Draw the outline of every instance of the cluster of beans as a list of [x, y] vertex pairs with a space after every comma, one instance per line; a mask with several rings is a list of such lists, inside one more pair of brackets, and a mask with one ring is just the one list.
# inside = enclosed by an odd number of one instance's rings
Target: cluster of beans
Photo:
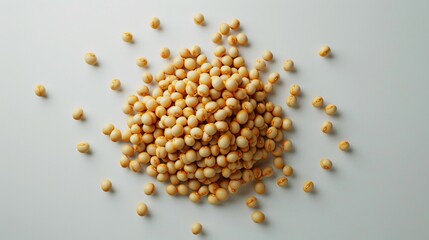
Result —
[[[149, 73], [142, 74], [144, 83], [157, 82], [157, 86], [151, 91], [144, 85], [138, 89], [137, 94], [129, 96], [123, 112], [128, 115], [128, 129], [121, 131], [110, 124], [105, 126], [103, 132], [110, 137], [112, 141], [120, 141], [126, 143], [121, 149], [124, 156], [121, 160], [121, 165], [137, 172], [145, 170], [148, 175], [156, 177], [158, 181], [171, 183], [167, 187], [171, 193], [177, 192], [177, 188], [183, 189], [178, 193], [189, 195], [190, 201], [197, 202], [206, 196], [209, 203], [215, 204], [228, 199], [228, 195], [236, 193], [243, 184], [257, 180], [260, 185], [262, 179], [273, 175], [273, 167], [258, 168], [257, 163], [268, 159], [270, 154], [279, 159], [276, 167], [283, 168], [284, 164], [281, 157], [285, 148], [280, 144], [284, 139], [283, 130], [290, 130], [292, 123], [290, 119], [282, 119], [282, 108], [267, 100], [266, 86], [276, 84], [281, 76], [277, 73], [272, 73], [266, 83], [259, 79], [260, 72], [256, 69], [248, 70], [243, 59], [240, 55], [237, 47], [232, 46], [228, 49], [219, 45], [214, 52], [215, 58], [209, 62], [207, 56], [202, 53], [200, 47], [194, 46], [190, 49], [181, 49], [179, 55], [160, 72], [153, 76]], [[290, 150], [290, 140], [285, 140], [286, 150]], [[164, 56], [167, 51], [163, 49], [160, 54]]]
[[[282, 155], [293, 148], [292, 142], [284, 137], [284, 132], [292, 129], [292, 120], [283, 117], [283, 108], [266, 99], [280, 79], [280, 73], [272, 72], [264, 83], [259, 74], [266, 69], [266, 64], [274, 58], [271, 51], [263, 51], [261, 58], [255, 61], [252, 68], [248, 68], [245, 60], [240, 54], [238, 46], [248, 45], [248, 38], [244, 33], [232, 34], [240, 29], [240, 20], [232, 19], [229, 24], [221, 23], [219, 31], [212, 35], [212, 41], [218, 45], [214, 51], [214, 57], [210, 62], [199, 46], [180, 49], [179, 55], [154, 76], [146, 71], [142, 76], [142, 81], [147, 84], [157, 83], [151, 92], [147, 85], [142, 85], [135, 94], [128, 96], [123, 112], [129, 116], [127, 122], [128, 128], [122, 131], [109, 124], [103, 127], [102, 132], [114, 142], [124, 143], [121, 149], [123, 156], [120, 160], [120, 165], [134, 172], [144, 171], [159, 181], [168, 183], [165, 191], [170, 195], [187, 195], [192, 202], [200, 202], [205, 196], [210, 204], [217, 204], [228, 199], [230, 194], [236, 194], [244, 184], [256, 181], [253, 190], [258, 194], [266, 194], [265, 185], [262, 180], [272, 176], [274, 172], [272, 167], [260, 167], [272, 154], [274, 168], [280, 169], [284, 175], [277, 180], [278, 187], [288, 186], [288, 177], [293, 175], [293, 168], [285, 164]], [[301, 90], [300, 85], [292, 84], [285, 104], [290, 107], [296, 106]], [[337, 107], [332, 104], [324, 106], [324, 99], [318, 95], [312, 102], [313, 107], [324, 108], [327, 115], [336, 115]], [[265, 214], [260, 211], [254, 211], [250, 216], [255, 223], [265, 222]], [[84, 57], [85, 63], [97, 66], [97, 56], [93, 53], [87, 53]], [[136, 211], [139, 216], [145, 216], [149, 210], [145, 203], [138, 203]], [[90, 145], [86, 142], [80, 142], [77, 146], [77, 150], [82, 153], [90, 153]], [[76, 108], [71, 115], [76, 120], [84, 120], [84, 112], [82, 108]], [[283, 70], [290, 72], [294, 72], [294, 62], [288, 58], [283, 64]], [[333, 125], [329, 120], [322, 124], [321, 131], [327, 135], [332, 131]], [[112, 191], [112, 182], [105, 178], [101, 184], [101, 189], [106, 192]], [[246, 204], [250, 209], [258, 206], [257, 197], [252, 196], [247, 199]], [[136, 61], [137, 67], [146, 68], [149, 62], [146, 57], [139, 57]], [[322, 159], [319, 164], [324, 170], [332, 169], [332, 160]], [[122, 37], [123, 42], [132, 43], [135, 37], [129, 32], [123, 32]], [[155, 191], [155, 184], [147, 183], [144, 188], [145, 194], [152, 195]], [[319, 56], [328, 57], [331, 51], [328, 45], [319, 49]], [[110, 84], [111, 90], [118, 90], [122, 87], [119, 79], [113, 79]], [[312, 192], [314, 188], [313, 181], [306, 181], [303, 186], [304, 192]], [[45, 86], [37, 85], [34, 92], [39, 96], [46, 96]], [[204, 25], [204, 16], [199, 13], [194, 16], [195, 25]], [[169, 48], [162, 48], [159, 55], [164, 59], [169, 59], [171, 54]], [[196, 222], [192, 227], [192, 234], [200, 234], [203, 226]], [[154, 17], [149, 24], [154, 29], [160, 29], [160, 20]], [[341, 141], [338, 146], [341, 150], [346, 151], [351, 147], [347, 141]], [[228, 49], [221, 45], [223, 36], [227, 39]]]
[[[167, 182], [166, 191], [169, 195], [187, 195], [192, 202], [200, 202], [204, 196], [210, 204], [217, 204], [228, 199], [229, 195], [237, 193], [242, 185], [257, 180], [254, 189], [257, 194], [265, 194], [265, 186], [261, 179], [273, 176], [273, 167], [259, 168], [256, 163], [267, 161], [270, 155], [275, 156], [274, 167], [281, 169], [285, 175], [278, 180], [278, 185], [283, 187], [288, 184], [287, 176], [291, 176], [293, 171], [292, 167], [284, 164], [282, 156], [284, 151], [292, 151], [292, 142], [284, 137], [283, 130], [292, 130], [292, 120], [282, 117], [283, 109], [266, 99], [273, 90], [273, 86], [280, 80], [280, 73], [272, 72], [265, 83], [260, 78], [260, 72], [265, 70], [267, 62], [273, 60], [273, 54], [269, 51], [264, 51], [261, 59], [256, 60], [253, 68], [248, 70], [244, 58], [240, 56], [238, 45], [245, 45], [249, 42], [245, 33], [238, 33], [235, 37], [231, 32], [240, 28], [240, 22], [234, 18], [229, 25], [224, 23], [220, 25], [219, 32], [213, 35], [213, 42], [220, 43], [223, 36], [228, 35], [227, 40], [230, 47], [219, 46], [214, 49], [214, 57], [210, 62], [199, 46], [180, 49], [179, 55], [154, 76], [146, 71], [142, 76], [142, 81], [148, 85], [156, 81], [156, 86], [151, 92], [146, 85], [141, 86], [134, 95], [129, 96], [122, 112], [128, 115], [128, 129], [121, 131], [109, 123], [103, 129], [103, 133], [110, 136], [111, 140], [125, 142], [121, 149], [124, 154], [120, 161], [121, 166], [136, 172], [144, 171], [161, 182]], [[251, 216], [256, 223], [264, 222], [265, 218], [262, 212], [256, 211]], [[136, 62], [137, 66], [144, 68], [149, 64], [146, 57], [139, 57]], [[148, 183], [143, 190], [148, 195], [154, 194], [155, 184]], [[159, 55], [165, 59], [170, 58], [170, 49], [162, 48]], [[133, 35], [127, 32], [122, 35], [123, 42], [133, 42]], [[194, 22], [201, 26], [204, 21], [203, 15], [195, 15]], [[120, 80], [114, 79], [111, 84], [112, 90], [119, 90]], [[288, 72], [293, 68], [293, 62], [287, 59], [284, 67]], [[291, 93], [299, 96], [300, 88], [294, 84]], [[142, 202], [137, 208], [137, 213], [142, 216]], [[90, 59], [89, 64], [94, 64], [94, 59]]]

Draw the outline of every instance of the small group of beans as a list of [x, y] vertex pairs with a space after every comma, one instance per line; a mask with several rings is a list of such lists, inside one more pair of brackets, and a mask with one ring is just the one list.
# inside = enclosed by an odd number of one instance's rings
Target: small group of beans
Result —
[[292, 84], [289, 90], [290, 94], [287, 98], [286, 100], [286, 104], [290, 107], [296, 107], [298, 101], [297, 98], [301, 93], [301, 89], [299, 85], [295, 84]]
[[[223, 36], [227, 37], [227, 42], [230, 46], [234, 46], [239, 45], [244, 46], [248, 44], [248, 39], [247, 35], [243, 33], [239, 33], [236, 35], [231, 34], [231, 30], [234, 31], [238, 31], [240, 28], [240, 22], [238, 19], [234, 18], [227, 24], [228, 23], [221, 23], [219, 27], [219, 31], [213, 34], [212, 37], [212, 42], [216, 44], [221, 44]], [[194, 18], [194, 22], [195, 20], [197, 16], [195, 16]]]
[[[258, 210], [254, 210], [251, 215], [251, 219], [256, 223], [263, 223], [265, 220], [265, 215], [262, 211]], [[246, 205], [250, 208], [254, 209], [254, 208], [258, 207], [258, 199], [254, 196], [250, 196], [246, 201]], [[265, 193], [265, 186], [263, 186], [263, 190]], [[256, 185], [255, 187], [255, 192], [256, 190]], [[262, 186], [261, 184], [260, 186]], [[260, 194], [262, 194], [261, 192]]]
[[[319, 96], [315, 96], [312, 101], [312, 105], [317, 108], [324, 108], [325, 113], [330, 116], [333, 116], [337, 114], [337, 106], [333, 104], [329, 104], [324, 107], [324, 101], [323, 97]], [[332, 132], [333, 127], [333, 123], [330, 121], [324, 121], [321, 127], [321, 131], [326, 134], [328, 134]], [[320, 166], [324, 169], [329, 171], [332, 167], [332, 161], [328, 159], [322, 159], [320, 162]], [[344, 140], [345, 141], [341, 141], [338, 145], [339, 149], [343, 151], [349, 151], [350, 146], [349, 142]], [[330, 54], [330, 48], [327, 46], [323, 46], [325, 47], [322, 47], [319, 53], [320, 56], [324, 57]]]

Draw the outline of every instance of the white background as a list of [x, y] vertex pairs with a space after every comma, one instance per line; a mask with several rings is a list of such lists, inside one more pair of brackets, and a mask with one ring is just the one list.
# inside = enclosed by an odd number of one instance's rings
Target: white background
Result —
[[[8, 1], [2, 0], [0, 4], [0, 97], [0, 137], [0, 239], [287, 239], [429, 239], [428, 147], [429, 119], [428, 95], [429, 85], [428, 75], [429, 1], [226, 1], [221, 0], [141, 1]], [[295, 169], [296, 175], [290, 179], [290, 188], [278, 188], [274, 178], [267, 181], [268, 194], [260, 197], [260, 208], [267, 216], [267, 224], [257, 225], [250, 220], [251, 210], [244, 205], [245, 198], [253, 194], [249, 188], [222, 205], [194, 204], [183, 197], [170, 197], [165, 192], [163, 184], [156, 183], [158, 190], [156, 196], [144, 196], [143, 185], [153, 180], [145, 174], [135, 174], [119, 166], [120, 146], [109, 141], [101, 132], [102, 125], [111, 122], [123, 129], [126, 125], [121, 109], [125, 99], [141, 82], [142, 69], [135, 66], [135, 58], [146, 55], [153, 74], [167, 62], [159, 57], [160, 47], [170, 47], [175, 57], [179, 48], [199, 44], [210, 58], [214, 47], [210, 40], [221, 22], [227, 22], [233, 17], [240, 18], [244, 32], [249, 36], [250, 46], [240, 49], [250, 66], [265, 48], [274, 52], [276, 62], [269, 64], [269, 71], [279, 71], [283, 80], [271, 97], [272, 101], [285, 107], [286, 115], [294, 120], [295, 131], [287, 135], [294, 142], [296, 151], [284, 157]], [[338, 105], [339, 117], [330, 117], [310, 105], [312, 96], [322, 95], [327, 102]], [[291, 83], [302, 85], [303, 93], [297, 109], [286, 108], [284, 101]], [[100, 67], [91, 67], [83, 62], [83, 54], [93, 50], [99, 58]], [[328, 137], [320, 132], [321, 123], [328, 119], [333, 121], [336, 133]], [[79, 154], [74, 147], [83, 139], [92, 145], [93, 155]], [[141, 201], [147, 202], [151, 215], [143, 218], [136, 216], [135, 205]], [[78, 106], [84, 107], [87, 118], [84, 122], [73, 121], [71, 111]], [[288, 57], [295, 61], [297, 72], [285, 74], [280, 65]], [[112, 179], [115, 193], [103, 193], [98, 186], [103, 178]], [[318, 56], [318, 48], [325, 43], [332, 47], [333, 58], [325, 59]], [[46, 86], [49, 98], [37, 98], [32, 91], [38, 82]], [[194, 237], [189, 230], [196, 220], [204, 225], [204, 235]], [[322, 171], [318, 161], [325, 157], [332, 158], [334, 171]], [[340, 152], [336, 145], [342, 139], [349, 139], [353, 150], [349, 153]], [[316, 194], [305, 194], [301, 188], [305, 180], [315, 181]], [[121, 34], [124, 30], [132, 32], [137, 40], [132, 45], [121, 42]], [[112, 78], [122, 79], [123, 91], [118, 93], [108, 89]], [[192, 16], [201, 11], [206, 17], [206, 27], [194, 25]], [[162, 31], [154, 31], [149, 26], [149, 19], [154, 16], [161, 18]]]

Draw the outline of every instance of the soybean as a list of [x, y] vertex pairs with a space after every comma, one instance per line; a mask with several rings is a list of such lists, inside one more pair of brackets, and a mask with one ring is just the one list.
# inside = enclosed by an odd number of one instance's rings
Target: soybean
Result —
[[319, 55], [323, 57], [325, 57], [329, 56], [329, 55], [331, 52], [331, 50], [329, 46], [326, 45], [322, 46], [319, 50]]
[[82, 120], [84, 117], [84, 112], [82, 108], [77, 108], [73, 111], [72, 115], [73, 119], [78, 120]]
[[192, 233], [195, 235], [197, 235], [201, 233], [203, 228], [201, 224], [199, 223], [194, 223], [192, 226]]
[[256, 223], [263, 223], [265, 220], [265, 216], [263, 212], [259, 211], [254, 211], [251, 215], [252, 220]]
[[45, 97], [46, 95], [46, 88], [42, 85], [39, 84], [38, 86], [37, 84], [34, 90], [35, 94], [40, 97]]
[[101, 188], [104, 192], [108, 192], [111, 191], [112, 187], [112, 182], [108, 179], [104, 179], [104, 181], [103, 179], [100, 186]]
[[320, 165], [323, 169], [327, 170], [330, 170], [332, 167], [332, 161], [328, 159], [323, 159], [320, 161]]
[[305, 181], [303, 188], [304, 192], [307, 192], [308, 193], [313, 191], [314, 189], [314, 183], [311, 181], [307, 181], [306, 183]]
[[203, 25], [204, 23], [204, 19], [205, 21], [204, 15], [200, 13], [197, 13], [194, 17], [193, 19], [195, 24], [199, 25]]
[[77, 144], [77, 150], [81, 153], [88, 153], [90, 149], [90, 145], [86, 142], [81, 142]]
[[144, 203], [139, 203], [136, 208], [136, 211], [139, 216], [146, 216], [148, 212], [148, 208], [146, 204]]
[[348, 151], [350, 148], [350, 144], [349, 142], [344, 140], [345, 141], [341, 141], [338, 145], [339, 149], [343, 151]]

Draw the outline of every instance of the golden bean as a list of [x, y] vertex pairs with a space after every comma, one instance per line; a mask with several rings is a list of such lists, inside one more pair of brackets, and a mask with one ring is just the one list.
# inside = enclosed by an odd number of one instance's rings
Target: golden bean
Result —
[[292, 176], [293, 174], [293, 168], [291, 166], [287, 165], [285, 165], [282, 170], [283, 174], [286, 176]]
[[281, 187], [284, 187], [288, 185], [288, 181], [287, 177], [280, 177], [277, 181], [277, 185]]
[[271, 61], [273, 58], [273, 53], [271, 51], [265, 50], [262, 55], [263, 59], [266, 61]]
[[321, 130], [322, 132], [327, 134], [331, 132], [333, 127], [333, 126], [332, 122], [328, 121], [325, 121], [322, 125]]
[[328, 159], [323, 159], [320, 161], [320, 165], [323, 169], [327, 170], [330, 170], [332, 167], [332, 161]]
[[335, 115], [337, 111], [337, 107], [335, 105], [331, 104], [330, 104], [326, 106], [325, 109], [325, 113], [329, 115]]
[[78, 142], [77, 149], [80, 153], [88, 153], [90, 150], [90, 145], [86, 142], [80, 142], [79, 144]]
[[205, 21], [204, 15], [200, 13], [197, 13], [194, 17], [193, 19], [195, 24], [199, 25], [203, 25], [204, 23], [204, 19]]
[[287, 99], [287, 101], [286, 102], [289, 107], [295, 107], [297, 103], [297, 99], [296, 96], [292, 95], [290, 95]]
[[152, 183], [147, 183], [144, 187], [144, 189], [143, 190], [146, 195], [152, 195], [155, 191], [155, 185]]
[[35, 94], [40, 97], [45, 97], [46, 95], [46, 90], [44, 86], [39, 84], [38, 86], [37, 84], [34, 90]]
[[324, 99], [322, 97], [318, 96], [316, 96], [312, 101], [312, 105], [315, 107], [319, 107], [317, 108], [323, 107], [324, 101]]
[[250, 208], [255, 208], [257, 206], [257, 202], [258, 202], [257, 198], [253, 196], [249, 197], [246, 201], [246, 205]]
[[121, 87], [121, 81], [118, 79], [113, 79], [110, 84], [110, 86], [111, 90], [115, 90], [115, 91], [120, 89]]
[[129, 32], [126, 32], [122, 33], [122, 40], [125, 42], [132, 43], [133, 41], [133, 35]]
[[73, 111], [72, 115], [73, 119], [77, 120], [81, 120], [84, 119], [84, 112], [82, 108], [77, 108]]
[[201, 233], [203, 228], [201, 224], [199, 223], [194, 223], [192, 226], [192, 233], [195, 235], [197, 235]]
[[263, 223], [265, 220], [265, 216], [263, 212], [259, 211], [254, 211], [251, 215], [252, 220], [256, 223]]
[[105, 192], [109, 192], [112, 188], [112, 182], [110, 180], [106, 179], [104, 179], [103, 181], [102, 179], [101, 185], [101, 189]]
[[314, 189], [314, 183], [312, 181], [309, 181], [305, 182], [305, 183], [303, 187], [304, 192], [312, 192]]
[[95, 54], [91, 52], [87, 53], [86, 53], [84, 57], [85, 62], [90, 65], [97, 65], [97, 58]]
[[341, 141], [338, 145], [339, 149], [343, 151], [348, 151], [350, 148], [350, 143], [347, 141]]
[[151, 28], [156, 29], [158, 29], [160, 26], [160, 20], [158, 18], [154, 17], [153, 19], [152, 17], [150, 24]]
[[240, 27], [240, 21], [238, 19], [234, 18], [230, 21], [229, 25], [232, 30], [238, 30]]
[[254, 187], [254, 191], [258, 194], [265, 194], [266, 190], [265, 185], [263, 182], [257, 182]]
[[139, 216], [146, 216], [148, 211], [148, 208], [146, 204], [144, 203], [139, 203], [136, 208], [136, 211]]
[[329, 46], [326, 45], [322, 46], [319, 50], [319, 55], [323, 57], [327, 57], [331, 52], [331, 50]]
[[295, 84], [293, 84], [290, 88], [290, 94], [294, 96], [297, 96], [301, 94], [301, 89], [299, 85]]
[[293, 71], [294, 67], [294, 62], [291, 60], [290, 59], [286, 60], [283, 64], [283, 68], [284, 70], [289, 72]]

